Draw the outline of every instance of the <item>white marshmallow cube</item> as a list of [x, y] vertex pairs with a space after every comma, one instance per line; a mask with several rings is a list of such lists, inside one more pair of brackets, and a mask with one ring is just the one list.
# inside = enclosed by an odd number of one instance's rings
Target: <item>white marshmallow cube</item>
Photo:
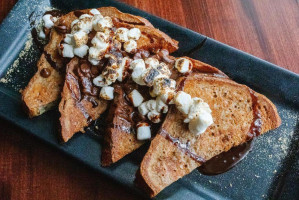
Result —
[[151, 132], [150, 127], [147, 123], [143, 122], [144, 123], [138, 123], [137, 126], [137, 139], [140, 140], [146, 140], [151, 138]]
[[128, 53], [135, 53], [137, 49], [137, 45], [136, 41], [132, 40], [129, 40], [125, 42], [123, 46], [125, 51]]
[[106, 100], [112, 100], [114, 97], [114, 93], [113, 95], [114, 89], [114, 88], [110, 86], [105, 86], [104, 88], [103, 86], [100, 92], [100, 97]]
[[144, 99], [142, 95], [135, 89], [128, 95], [128, 96], [134, 107], [136, 107], [140, 106]]
[[129, 30], [126, 28], [122, 28], [124, 27], [120, 28], [117, 29], [115, 35], [116, 33], [116, 39], [121, 42], [125, 42], [128, 41], [128, 34]]
[[138, 40], [140, 38], [141, 34], [141, 32], [139, 28], [133, 28], [129, 30], [128, 33], [128, 37], [129, 39]]
[[176, 95], [174, 99], [174, 102], [176, 106], [179, 111], [186, 115], [189, 113], [189, 109], [192, 103], [192, 99], [190, 95], [182, 91], [179, 91]]
[[54, 26], [54, 22], [51, 20], [52, 16], [53, 15], [47, 14], [42, 17], [42, 18], [44, 22], [44, 26], [49, 29], [53, 27]]
[[87, 55], [87, 54], [89, 47], [86, 45], [81, 45], [80, 47], [74, 48], [74, 55], [78, 56], [78, 57], [82, 58]]
[[61, 44], [60, 47], [60, 51], [62, 56], [68, 58], [73, 58], [74, 56], [73, 50], [73, 46], [65, 43], [63, 44]]
[[188, 59], [184, 58], [180, 58], [176, 60], [175, 64], [175, 68], [181, 73], [186, 73], [191, 71], [193, 66], [192, 62]]
[[105, 83], [104, 77], [101, 75], [97, 76], [97, 77], [93, 79], [93, 84], [99, 87], [103, 87], [106, 86]]

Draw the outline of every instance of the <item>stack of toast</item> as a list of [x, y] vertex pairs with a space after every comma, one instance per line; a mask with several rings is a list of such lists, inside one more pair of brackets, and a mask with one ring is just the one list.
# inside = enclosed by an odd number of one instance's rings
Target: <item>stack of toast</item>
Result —
[[[192, 72], [182, 75], [178, 75], [172, 66], [176, 58], [167, 54], [178, 50], [178, 42], [157, 29], [147, 20], [141, 17], [123, 13], [112, 7], [104, 7], [97, 9], [102, 15], [111, 17], [116, 28], [124, 27], [129, 29], [138, 28], [142, 33], [137, 45], [138, 52], [131, 57], [155, 57], [168, 63], [169, 69], [172, 73], [172, 78], [177, 81], [177, 90], [183, 91], [194, 97], [200, 97], [210, 105], [214, 122], [203, 134], [196, 136], [190, 132], [187, 125], [183, 122], [184, 116], [177, 110], [175, 106], [171, 105], [161, 124], [155, 125], [155, 135], [136, 175], [136, 183], [153, 197], [169, 185], [201, 165], [206, 161], [219, 154], [248, 141], [261, 134], [278, 127], [281, 122], [275, 106], [269, 99], [245, 86], [237, 83], [228, 78], [225, 74], [216, 68], [202, 62], [188, 58], [192, 62], [193, 68]], [[62, 141], [67, 142], [76, 132], [83, 132], [85, 128], [107, 110], [106, 123], [102, 153], [102, 166], [109, 166], [135, 150], [146, 142], [142, 140], [138, 140], [134, 129], [137, 123], [135, 118], [143, 118], [139, 115], [133, 116], [135, 109], [128, 99], [128, 94], [135, 88], [141, 87], [128, 79], [114, 84], [114, 98], [111, 102], [100, 98], [98, 89], [92, 82], [92, 78], [99, 76], [99, 70], [85, 59], [77, 57], [71, 58], [64, 58], [59, 53], [58, 47], [64, 39], [66, 33], [70, 33], [72, 22], [82, 15], [90, 13], [90, 9], [71, 12], [62, 16], [55, 22], [55, 26], [50, 30], [49, 41], [45, 48], [37, 65], [38, 69], [22, 93], [23, 102], [30, 117], [38, 116], [53, 108], [59, 103], [61, 134]]]

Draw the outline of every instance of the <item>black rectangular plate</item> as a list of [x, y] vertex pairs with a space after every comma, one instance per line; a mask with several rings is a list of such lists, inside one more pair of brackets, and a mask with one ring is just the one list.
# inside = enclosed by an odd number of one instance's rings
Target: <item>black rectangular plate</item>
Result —
[[226, 173], [216, 176], [208, 176], [202, 175], [196, 170], [167, 188], [158, 195], [155, 199], [296, 199], [299, 194], [299, 166], [298, 145], [299, 127], [298, 123], [299, 99], [299, 79], [298, 75], [211, 39], [129, 6], [115, 1], [81, 0], [67, 0], [63, 1], [55, 0], [19, 0], [14, 8], [0, 26], [0, 75], [1, 79], [0, 88], [0, 117], [26, 130], [26, 134], [31, 134], [96, 170], [119, 182], [137, 192], [141, 193], [133, 184], [135, 173], [146, 150], [146, 145], [139, 150], [126, 157], [112, 167], [104, 168], [100, 167], [101, 143], [101, 138], [94, 135], [92, 130], [87, 130], [88, 134], [78, 134], [67, 144], [59, 144], [57, 137], [58, 110], [54, 110], [30, 120], [22, 110], [19, 89], [24, 88], [35, 71], [36, 63], [40, 55], [35, 44], [31, 44], [30, 33], [30, 19], [35, 18], [39, 19], [42, 12], [48, 7], [55, 7], [64, 11], [105, 6], [113, 6], [122, 11], [145, 17], [155, 26], [180, 42], [180, 50], [174, 55], [184, 55], [188, 52], [192, 58], [198, 59], [219, 68], [230, 76], [235, 81], [246, 84], [258, 92], [264, 94], [274, 102], [282, 119], [281, 127], [258, 138], [252, 151], [243, 161], [234, 168]]

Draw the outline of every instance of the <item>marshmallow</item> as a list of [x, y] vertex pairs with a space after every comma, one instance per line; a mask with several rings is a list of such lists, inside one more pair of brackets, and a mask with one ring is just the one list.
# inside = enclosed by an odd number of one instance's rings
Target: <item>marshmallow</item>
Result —
[[143, 77], [142, 77], [146, 70], [144, 61], [142, 59], [139, 59], [132, 61], [130, 65], [130, 69], [133, 69], [132, 76], [133, 81], [140, 85], [145, 85], [144, 80], [143, 82]]
[[153, 87], [151, 88], [150, 93], [151, 96], [154, 97], [158, 96], [162, 94], [167, 93], [167, 91], [171, 89], [174, 90], [175, 88], [176, 82], [172, 79], [161, 77], [160, 78], [156, 78], [154, 81]]
[[85, 18], [92, 18], [92, 16], [88, 14], [84, 14], [80, 16], [79, 19], [80, 20], [84, 19]]
[[129, 39], [138, 40], [140, 38], [141, 34], [141, 33], [140, 29], [136, 28], [133, 28], [128, 31], [128, 35]]
[[101, 15], [101, 13], [96, 9], [91, 9], [89, 12], [93, 15]]
[[103, 38], [94, 37], [91, 41], [91, 44], [96, 48], [103, 51], [106, 51], [107, 47], [108, 49], [109, 44], [104, 41], [106, 40], [103, 40]]
[[106, 50], [101, 49], [93, 47], [90, 47], [89, 50], [89, 58], [91, 59], [100, 60], [103, 56], [106, 51]]
[[194, 118], [190, 121], [188, 126], [190, 131], [191, 132], [196, 135], [198, 135], [204, 133], [207, 128], [212, 124], [213, 124], [213, 119], [211, 114], [207, 112], [200, 112], [197, 117]]
[[140, 114], [144, 116], [145, 115], [149, 112], [149, 110], [147, 106], [147, 102], [146, 102], [142, 103], [142, 104], [138, 106], [138, 110]]
[[192, 99], [192, 103], [190, 107], [189, 112], [187, 118], [183, 121], [186, 123], [187, 123], [193, 119], [194, 118], [196, 118], [199, 113], [203, 112], [207, 113], [211, 113], [211, 110], [208, 104], [201, 99], [201, 98], [196, 97]]
[[137, 45], [136, 41], [132, 40], [129, 40], [125, 42], [123, 46], [125, 51], [128, 53], [135, 53], [137, 49]]
[[156, 102], [157, 104], [156, 100], [151, 99], [153, 100], [148, 100], [146, 103], [147, 108], [150, 110], [155, 110], [156, 108], [156, 104], [157, 106]]
[[144, 99], [142, 95], [135, 89], [128, 95], [128, 96], [134, 107], [136, 107], [140, 106]]
[[105, 80], [103, 76], [101, 75], [97, 76], [97, 77], [93, 79], [93, 84], [99, 87], [103, 87], [107, 85], [105, 85]]
[[157, 67], [159, 65], [159, 61], [155, 58], [148, 58], [145, 60], [145, 64], [148, 65], [150, 66], [148, 67]]
[[88, 34], [85, 32], [81, 30], [79, 31], [75, 33], [74, 33], [73, 37], [75, 42], [75, 46], [77, 47], [81, 47], [79, 46], [87, 44], [88, 40]]
[[79, 19], [74, 19], [76, 20], [72, 21], [71, 26], [72, 29], [73, 27], [73, 26], [79, 22]]
[[64, 42], [73, 46], [75, 45], [75, 43], [74, 38], [72, 34], [66, 34], [64, 40]]
[[105, 84], [110, 85], [116, 81], [119, 75], [117, 71], [117, 69], [114, 65], [112, 66], [108, 66], [103, 70], [102, 74], [105, 79]]
[[159, 97], [157, 98], [156, 99], [156, 111], [164, 113], [167, 113], [168, 111], [168, 106], [162, 101], [160, 97]]
[[53, 27], [54, 26], [54, 22], [52, 20], [53, 17], [51, 16], [53, 15], [47, 14], [42, 17], [42, 18], [44, 22], [44, 26], [49, 29]]
[[193, 66], [192, 62], [188, 59], [184, 58], [180, 58], [176, 60], [175, 64], [175, 68], [181, 73], [186, 73], [191, 71]]
[[109, 34], [107, 34], [103, 32], [97, 32], [95, 36], [95, 37], [101, 41], [106, 42], [108, 42], [108, 39], [109, 37], [110, 31]]
[[112, 100], [114, 97], [114, 93], [113, 95], [114, 89], [114, 88], [110, 86], [105, 86], [104, 88], [103, 86], [100, 92], [100, 97], [106, 100]]
[[119, 75], [117, 79], [118, 81], [122, 82], [124, 78], [125, 73], [127, 70], [127, 62], [131, 61], [130, 60], [130, 58], [126, 57], [124, 58], [123, 58], [120, 64], [118, 69], [117, 70]]
[[150, 67], [148, 68], [147, 68], [145, 72], [144, 72], [142, 77], [145, 84], [150, 87], [153, 86], [154, 82], [154, 80], [161, 77], [165, 77], [166, 76], [162, 75], [160, 71], [155, 68], [151, 67]]
[[111, 28], [113, 27], [113, 23], [111, 18], [107, 16], [106, 17], [98, 19], [94, 25], [93, 27], [95, 31], [105, 31], [103, 30], [107, 28]]
[[83, 58], [86, 54], [87, 56], [87, 54], [89, 47], [86, 45], [81, 45], [80, 47], [74, 48], [74, 55], [79, 56], [77, 57]]
[[125, 42], [128, 41], [128, 34], [129, 30], [126, 28], [119, 28], [117, 29], [115, 34], [116, 34], [115, 38], [119, 41], [121, 42]]
[[137, 124], [137, 139], [140, 140], [146, 140], [151, 138], [151, 132], [149, 124], [145, 122], [141, 122]]
[[189, 109], [192, 103], [192, 99], [190, 95], [182, 91], [179, 91], [176, 95], [174, 99], [174, 102], [176, 106], [179, 111], [186, 115], [189, 113]]
[[76, 21], [75, 24], [73, 20], [72, 26], [72, 30], [71, 33], [73, 33], [77, 32], [81, 30], [87, 33], [89, 33], [92, 29], [92, 18], [88, 17], [84, 17], [78, 20], [75, 20]]
[[166, 64], [162, 62], [160, 63], [159, 64], [156, 68], [164, 75], [169, 77], [171, 74], [171, 72], [168, 67], [167, 64]]
[[175, 90], [166, 90], [165, 93], [160, 94], [159, 97], [165, 104], [174, 104], [174, 101], [173, 101], [175, 94]]
[[155, 110], [150, 111], [147, 115], [148, 119], [154, 123], [158, 123], [161, 122], [161, 114]]
[[39, 30], [38, 34], [38, 38], [43, 39], [47, 38], [46, 37], [46, 36], [43, 30], [41, 30], [43, 29]]
[[68, 44], [64, 43], [65, 44], [61, 44], [60, 47], [59, 51], [60, 53], [63, 57], [72, 58], [74, 57], [73, 48], [74, 47]]

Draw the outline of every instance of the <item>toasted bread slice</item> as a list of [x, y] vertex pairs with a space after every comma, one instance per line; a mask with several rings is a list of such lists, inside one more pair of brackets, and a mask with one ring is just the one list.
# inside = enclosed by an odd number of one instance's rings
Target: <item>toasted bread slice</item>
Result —
[[[38, 70], [34, 76], [31, 79], [29, 83], [22, 93], [22, 98], [25, 107], [28, 112], [29, 116], [32, 117], [40, 115], [50, 109], [57, 104], [58, 98], [60, 95], [61, 89], [63, 85], [63, 81], [64, 79], [59, 72], [52, 67], [47, 60], [45, 54], [43, 54], [37, 64]], [[40, 75], [42, 70], [48, 69], [50, 75], [46, 78]]]
[[61, 126], [61, 130], [62, 140], [65, 142], [69, 140], [75, 133], [80, 131], [84, 133], [84, 128], [89, 125], [91, 121], [96, 119], [106, 110], [107, 106], [107, 102], [97, 97], [92, 98], [95, 101], [91, 101], [84, 97], [81, 91], [80, 87], [79, 78], [76, 72], [79, 66], [79, 58], [73, 58], [67, 66], [66, 73], [65, 83], [63, 88], [62, 97], [61, 101], [59, 105], [59, 110], [61, 114], [60, 120]]
[[137, 140], [136, 134], [134, 132], [134, 123], [132, 120], [132, 113], [134, 112], [134, 108], [128, 101], [125, 97], [125, 93], [122, 85], [118, 84], [114, 86], [114, 99], [110, 106], [109, 112], [106, 120], [107, 124], [107, 128], [104, 137], [104, 144], [102, 150], [102, 165], [107, 166], [113, 163], [118, 161], [126, 155], [132, 152], [141, 146], [145, 142]]
[[[144, 157], [139, 170], [136, 176], [136, 182], [153, 197], [170, 184], [183, 177], [202, 164], [197, 158], [201, 158], [206, 161], [217, 155], [243, 143], [248, 140], [250, 130], [255, 119], [254, 107], [257, 108], [260, 114], [262, 123], [260, 133], [264, 133], [279, 126], [282, 123], [276, 109], [272, 102], [264, 96], [253, 91], [249, 88], [226, 78], [222, 78], [208, 74], [193, 73], [184, 80], [182, 79], [184, 85], [183, 90], [188, 93], [193, 97], [199, 97], [209, 104], [211, 109], [214, 122], [204, 133], [198, 136], [193, 135], [188, 129], [188, 125], [183, 122], [184, 116], [174, 107], [171, 108], [158, 134], [152, 141], [149, 149]], [[186, 144], [188, 140], [190, 144], [187, 154], [186, 148], [183, 150], [176, 145], [167, 138], [167, 134], [174, 138], [178, 138], [181, 143]]]
[[[49, 43], [44, 48], [44, 55], [40, 59], [38, 66], [38, 70], [27, 86], [22, 94], [23, 101], [25, 106], [28, 111], [30, 117], [38, 116], [55, 106], [60, 96], [60, 92], [62, 89], [61, 82], [64, 78], [65, 66], [66, 65], [65, 60], [59, 55], [57, 47], [64, 38], [64, 34], [53, 28], [51, 31]], [[152, 24], [145, 19], [140, 17], [121, 12], [115, 8], [111, 7], [103, 7], [98, 9], [102, 14], [104, 16], [109, 16], [113, 18], [118, 27], [122, 26], [127, 27], [138, 27], [144, 33], [138, 42], [138, 48], [157, 48], [162, 47], [166, 48], [171, 52], [175, 51], [178, 47], [177, 41], [173, 40], [165, 34], [157, 29], [153, 28]], [[58, 21], [54, 23], [58, 30], [60, 25], [66, 26], [66, 32], [70, 32], [71, 28], [71, 22], [77, 18], [76, 13], [79, 11], [74, 11], [60, 17]], [[58, 72], [53, 72], [49, 78], [45, 79], [40, 74], [40, 70], [44, 68], [52, 68]], [[81, 14], [89, 13], [90, 9], [80, 10]], [[46, 93], [46, 97], [42, 95]], [[51, 94], [51, 98], [49, 98], [49, 94]], [[39, 86], [43, 84], [43, 87]], [[59, 71], [63, 73], [58, 73]]]

